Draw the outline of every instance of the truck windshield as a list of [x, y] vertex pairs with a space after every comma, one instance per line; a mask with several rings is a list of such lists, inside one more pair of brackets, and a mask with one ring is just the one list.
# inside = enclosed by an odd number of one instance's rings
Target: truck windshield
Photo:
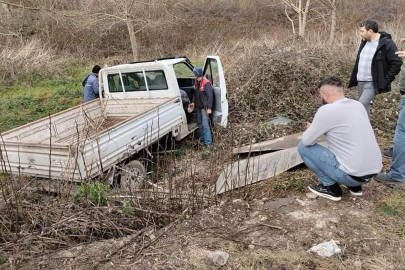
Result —
[[167, 90], [168, 87], [165, 75], [163, 70], [155, 70], [155, 71], [135, 72], [125, 72], [113, 74], [108, 74], [107, 77], [108, 82], [109, 92], [121, 92], [142, 91]]

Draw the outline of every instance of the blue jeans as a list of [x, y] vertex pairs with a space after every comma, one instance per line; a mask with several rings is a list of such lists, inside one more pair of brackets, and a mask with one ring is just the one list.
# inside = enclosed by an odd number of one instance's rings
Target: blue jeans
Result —
[[405, 182], [405, 96], [401, 100], [400, 110], [394, 137], [393, 148], [393, 153], [392, 162], [388, 176], [392, 179], [401, 182]]
[[339, 168], [340, 165], [335, 156], [330, 150], [325, 147], [321, 145], [317, 144], [310, 146], [305, 146], [301, 141], [298, 146], [298, 151], [300, 155], [307, 167], [315, 173], [324, 186], [330, 186], [336, 184], [334, 183], [342, 184], [349, 187], [360, 186], [366, 182], [360, 182], [355, 180], [348, 175]]
[[212, 138], [210, 126], [210, 120], [208, 115], [207, 114], [205, 109], [197, 109], [197, 119], [199, 130], [199, 136], [206, 146], [208, 146], [212, 144]]

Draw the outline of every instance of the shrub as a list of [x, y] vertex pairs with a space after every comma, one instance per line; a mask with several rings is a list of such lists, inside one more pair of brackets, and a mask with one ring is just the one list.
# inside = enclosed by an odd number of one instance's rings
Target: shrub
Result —
[[81, 200], [82, 198], [86, 198], [93, 203], [97, 205], [107, 205], [106, 191], [108, 191], [109, 187], [100, 182], [97, 182], [93, 183], [84, 184], [78, 188], [79, 189], [75, 192], [74, 199], [77, 202]]

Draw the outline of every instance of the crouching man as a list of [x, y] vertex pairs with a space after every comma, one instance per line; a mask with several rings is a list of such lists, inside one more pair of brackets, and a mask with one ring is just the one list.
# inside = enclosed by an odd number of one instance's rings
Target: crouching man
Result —
[[[378, 145], [366, 111], [363, 105], [359, 102], [351, 99], [345, 98], [341, 80], [335, 76], [330, 76], [323, 79], [318, 86], [320, 95], [324, 105], [318, 109], [313, 120], [312, 124], [308, 124], [298, 148], [298, 152], [309, 169], [315, 173], [321, 182], [320, 184], [311, 184], [308, 189], [319, 196], [332, 200], [337, 201], [341, 200], [342, 192], [340, 185], [347, 187], [352, 195], [358, 196], [362, 195], [362, 185], [370, 181], [382, 168], [382, 159], [380, 150]], [[326, 136], [328, 146], [325, 147], [316, 143], [318, 138], [323, 135]]]

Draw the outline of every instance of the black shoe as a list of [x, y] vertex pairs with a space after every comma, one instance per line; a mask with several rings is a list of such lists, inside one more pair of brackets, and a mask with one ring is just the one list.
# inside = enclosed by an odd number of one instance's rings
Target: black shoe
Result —
[[339, 185], [337, 183], [331, 186], [325, 186], [322, 184], [310, 184], [308, 187], [310, 191], [318, 195], [319, 196], [335, 201], [340, 201], [341, 199], [342, 191]]
[[343, 185], [342, 186], [346, 188], [350, 191], [351, 195], [356, 196], [361, 196], [363, 195], [362, 190], [362, 186], [356, 186], [350, 187]]
[[381, 152], [383, 157], [390, 158], [392, 158], [393, 154], [393, 149], [392, 147], [388, 149], [383, 149]]

